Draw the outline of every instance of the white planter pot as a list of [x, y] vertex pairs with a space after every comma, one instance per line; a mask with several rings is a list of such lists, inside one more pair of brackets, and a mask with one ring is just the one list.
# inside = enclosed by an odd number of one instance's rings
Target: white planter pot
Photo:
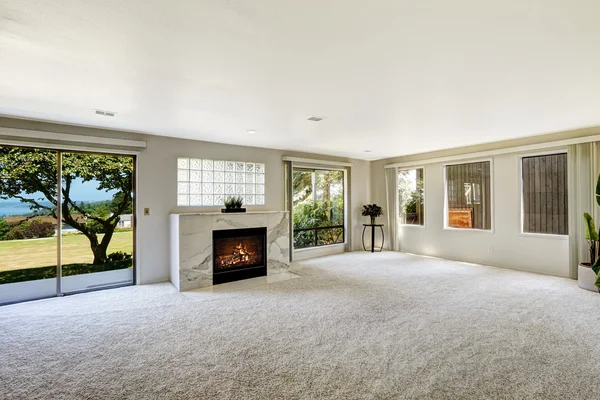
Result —
[[598, 292], [598, 289], [595, 285], [596, 279], [596, 275], [591, 267], [579, 264], [578, 269], [578, 284], [580, 288], [591, 291]]

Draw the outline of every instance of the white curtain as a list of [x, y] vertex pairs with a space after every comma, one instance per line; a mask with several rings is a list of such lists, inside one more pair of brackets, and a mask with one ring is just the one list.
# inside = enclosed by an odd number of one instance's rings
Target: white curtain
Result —
[[386, 201], [387, 205], [386, 214], [387, 215], [388, 237], [386, 241], [390, 244], [389, 247], [392, 251], [399, 251], [400, 249], [398, 237], [398, 209], [397, 205], [398, 201], [397, 173], [397, 168], [385, 168], [386, 190]]
[[589, 257], [588, 245], [585, 236], [583, 213], [588, 211], [596, 223], [596, 230], [600, 221], [600, 209], [595, 200], [595, 190], [596, 182], [600, 168], [599, 158], [600, 154], [600, 142], [592, 142], [572, 145], [568, 146], [568, 204], [569, 220], [570, 276], [575, 279], [577, 278], [578, 263], [588, 261]]

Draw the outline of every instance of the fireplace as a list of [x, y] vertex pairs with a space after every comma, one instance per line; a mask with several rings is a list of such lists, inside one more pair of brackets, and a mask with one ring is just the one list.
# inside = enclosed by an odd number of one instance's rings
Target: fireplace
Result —
[[267, 227], [259, 228], [234, 229], [226, 230], [213, 230], [213, 285], [262, 276], [267, 276], [266, 249], [266, 237]]

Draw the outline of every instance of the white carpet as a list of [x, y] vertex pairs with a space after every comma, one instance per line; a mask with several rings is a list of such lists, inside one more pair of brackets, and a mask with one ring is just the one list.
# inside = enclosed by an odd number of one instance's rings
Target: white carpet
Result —
[[233, 292], [218, 292], [195, 296], [180, 295], [168, 284], [133, 287], [0, 307], [0, 397], [8, 399], [392, 399], [401, 398], [442, 399], [600, 399], [600, 344], [597, 335], [600, 330], [600, 295], [578, 289], [575, 281], [494, 268], [468, 265], [394, 253], [352, 253], [299, 262], [293, 268], [304, 277]]

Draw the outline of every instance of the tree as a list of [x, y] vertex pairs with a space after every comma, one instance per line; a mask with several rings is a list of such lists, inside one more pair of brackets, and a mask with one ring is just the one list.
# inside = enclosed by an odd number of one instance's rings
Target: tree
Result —
[[[294, 170], [293, 177], [294, 196], [293, 201], [293, 217], [295, 230], [336, 226], [344, 224], [344, 197], [343, 172], [334, 170], [330, 171], [318, 170]], [[320, 244], [332, 244], [337, 243], [343, 238], [343, 228], [331, 228], [326, 229], [294, 231], [294, 239], [295, 247], [300, 248], [315, 245], [315, 240]]]
[[[2, 147], [0, 151], [0, 198], [5, 199], [13, 198], [29, 205], [32, 210], [56, 217], [56, 208], [60, 207], [62, 214], [62, 221], [76, 229], [86, 236], [90, 243], [95, 265], [108, 262], [107, 249], [119, 220], [120, 215], [132, 209], [133, 163], [131, 158], [124, 157], [90, 154], [66, 153], [62, 155], [62, 202], [57, 204], [57, 152], [34, 149]], [[73, 183], [77, 178], [85, 182], [98, 182], [98, 190], [117, 191], [108, 207], [111, 214], [100, 215], [88, 210], [70, 197]], [[103, 235], [100, 240], [95, 230], [87, 227], [86, 221], [94, 221], [102, 226]]]
[[6, 236], [9, 231], [11, 230], [11, 226], [8, 223], [4, 218], [0, 218], [0, 240], [6, 240]]

